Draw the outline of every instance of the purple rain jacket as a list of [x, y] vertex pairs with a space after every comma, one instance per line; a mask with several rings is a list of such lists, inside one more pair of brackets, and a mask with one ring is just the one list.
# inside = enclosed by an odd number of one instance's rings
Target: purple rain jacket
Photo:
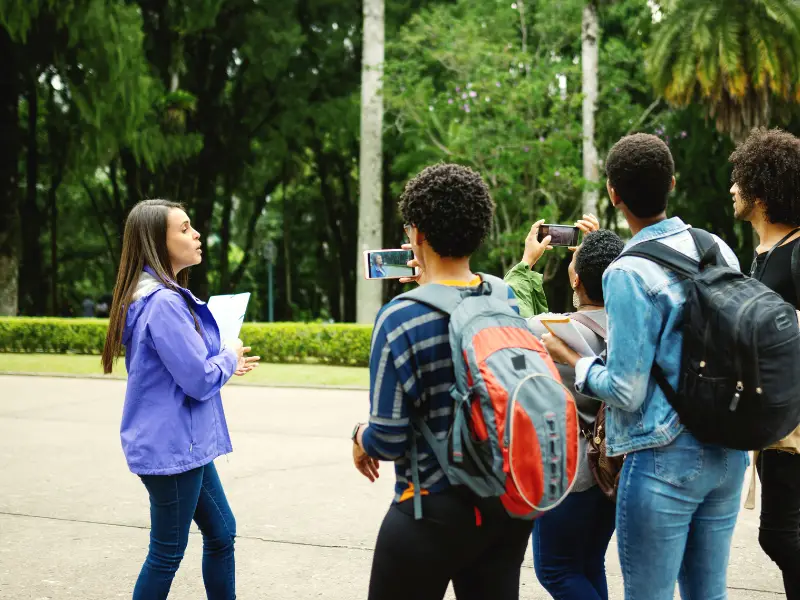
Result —
[[[145, 267], [128, 310], [122, 341], [125, 347], [128, 378], [120, 432], [123, 450], [130, 470], [137, 475], [171, 475], [188, 471], [209, 463], [217, 457], [233, 451], [221, 400], [220, 389], [236, 371], [237, 357], [232, 349], [222, 349], [219, 330], [214, 318], [206, 305], [186, 289], [176, 292], [163, 285], [149, 267]], [[198, 334], [189, 305], [197, 318], [201, 330]]]

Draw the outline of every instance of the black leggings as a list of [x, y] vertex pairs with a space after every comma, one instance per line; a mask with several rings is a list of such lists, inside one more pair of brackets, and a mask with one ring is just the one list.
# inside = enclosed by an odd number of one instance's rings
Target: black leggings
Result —
[[392, 505], [384, 519], [378, 537], [373, 560], [368, 600], [442, 600], [451, 580], [458, 600], [518, 600], [521, 568], [532, 528], [532, 522], [510, 519], [499, 506], [482, 504], [476, 511], [476, 502], [452, 490], [423, 497], [423, 520], [414, 520], [412, 500]]
[[759, 454], [757, 466], [762, 486], [762, 503], [759, 542], [766, 554], [775, 562], [782, 572], [787, 600], [800, 600], [800, 455], [774, 450], [765, 450]]

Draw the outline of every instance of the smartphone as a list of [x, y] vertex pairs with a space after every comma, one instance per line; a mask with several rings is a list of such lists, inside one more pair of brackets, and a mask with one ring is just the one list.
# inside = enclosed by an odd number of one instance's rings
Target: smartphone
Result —
[[550, 244], [553, 246], [563, 246], [570, 247], [577, 246], [579, 241], [580, 231], [577, 227], [573, 226], [550, 224], [543, 224], [539, 229], [537, 240], [541, 242], [546, 236], [551, 235], [551, 240]]
[[413, 257], [413, 252], [410, 250], [396, 249], [382, 249], [378, 250], [368, 250], [363, 253], [365, 279], [397, 279], [407, 277], [413, 277], [417, 274], [414, 268], [407, 266], [407, 264]]

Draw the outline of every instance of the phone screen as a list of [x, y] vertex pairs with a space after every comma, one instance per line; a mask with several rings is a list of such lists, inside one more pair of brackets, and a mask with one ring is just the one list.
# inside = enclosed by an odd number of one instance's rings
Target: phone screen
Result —
[[368, 279], [395, 279], [405, 277], [412, 277], [415, 275], [413, 267], [406, 266], [413, 257], [413, 252], [409, 250], [375, 250], [366, 252], [368, 272]]
[[578, 227], [562, 225], [551, 225], [545, 224], [540, 227], [538, 237], [538, 241], [542, 241], [547, 235], [551, 235], [551, 240], [550, 244], [554, 246], [576, 246], [579, 239], [579, 232]]

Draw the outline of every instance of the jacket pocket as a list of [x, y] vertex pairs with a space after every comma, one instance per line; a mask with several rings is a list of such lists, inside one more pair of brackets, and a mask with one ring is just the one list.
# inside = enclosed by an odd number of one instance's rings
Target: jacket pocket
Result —
[[193, 400], [187, 396], [186, 398], [189, 414], [189, 448], [190, 458], [194, 448], [194, 436], [195, 428], [194, 417]]

